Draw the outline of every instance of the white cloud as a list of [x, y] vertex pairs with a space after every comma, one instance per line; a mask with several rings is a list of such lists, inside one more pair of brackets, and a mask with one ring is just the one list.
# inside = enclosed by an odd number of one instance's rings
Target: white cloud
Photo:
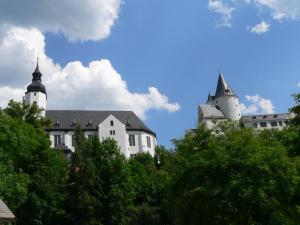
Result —
[[[216, 13], [220, 14], [222, 18], [222, 24], [226, 26], [231, 26], [232, 14], [234, 10], [238, 11], [238, 10], [241, 5], [252, 6], [256, 6], [260, 13], [259, 12], [260, 17], [264, 16], [271, 17], [274, 21], [295, 20], [300, 20], [300, 0], [208, 0], [208, 5], [209, 9], [210, 9]], [[249, 30], [253, 30], [254, 33], [260, 33], [258, 34], [264, 33], [269, 30], [270, 24], [266, 23], [259, 24], [252, 28], [249, 28]]]
[[250, 28], [247, 29], [250, 30], [251, 33], [261, 34], [265, 33], [269, 31], [271, 25], [267, 23], [264, 21], [262, 21], [262, 22]]
[[29, 28], [34, 27], [43, 32], [62, 33], [71, 41], [101, 40], [109, 36], [112, 27], [118, 17], [122, 0], [63, 0], [61, 1], [45, 0], [40, 1], [32, 0], [21, 1], [17, 0], [0, 0], [0, 20], [2, 25], [11, 26], [17, 26]]
[[298, 82], [297, 86], [300, 87], [300, 82]]
[[264, 7], [269, 9], [271, 12], [272, 17], [276, 20], [291, 19], [296, 19], [296, 20], [300, 19], [300, 1], [298, 0], [252, 0], [253, 3], [260, 7]]
[[241, 103], [241, 110], [243, 114], [270, 114], [274, 113], [274, 107], [271, 101], [272, 100], [266, 99], [258, 95], [252, 95], [254, 96], [246, 95], [246, 99], [250, 102], [250, 105], [247, 106], [243, 103]]
[[222, 0], [209, 0], [208, 7], [211, 10], [216, 13], [221, 15], [221, 22], [217, 25], [220, 27], [231, 27], [231, 22], [232, 14], [235, 9], [236, 8], [230, 7], [224, 4]]
[[106, 109], [115, 110], [132, 110], [145, 120], [146, 112], [151, 109], [164, 110], [171, 112], [177, 111], [180, 107], [178, 103], [171, 103], [167, 97], [159, 92], [157, 88], [153, 87], [149, 87], [147, 93], [137, 93], [129, 91], [126, 81], [124, 81], [119, 73], [114, 69], [109, 60], [104, 59], [90, 62], [88, 66], [84, 66], [80, 61], [70, 62], [63, 68], [58, 64], [54, 64], [52, 60], [45, 53], [45, 39], [43, 34], [36, 28], [27, 29], [16, 27], [11, 27], [4, 35], [0, 43], [0, 71], [2, 71], [0, 75], [0, 105], [5, 106], [9, 99], [16, 98], [19, 100], [25, 91], [26, 85], [31, 82], [31, 75], [35, 66], [34, 55], [36, 55], [36, 50], [40, 48], [40, 68], [43, 75], [42, 79], [47, 89], [48, 99], [48, 108], [57, 109], [95, 109], [102, 110]]

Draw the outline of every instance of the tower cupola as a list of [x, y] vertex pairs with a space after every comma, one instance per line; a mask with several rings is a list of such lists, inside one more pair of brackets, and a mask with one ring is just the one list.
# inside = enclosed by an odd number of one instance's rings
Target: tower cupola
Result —
[[33, 92], [33, 91], [37, 92], [41, 92], [45, 94], [46, 94], [46, 89], [44, 85], [43, 86], [42, 81], [41, 76], [42, 78], [42, 73], [40, 72], [39, 65], [39, 64], [37, 60], [37, 64], [35, 69], [33, 73], [32, 74], [32, 82], [31, 84], [27, 86], [27, 93], [29, 92]]
[[32, 80], [31, 84], [27, 86], [27, 90], [25, 94], [25, 102], [31, 105], [34, 104], [36, 104], [41, 110], [42, 108], [41, 116], [45, 116], [46, 105], [47, 97], [46, 89], [44, 85], [42, 83], [42, 73], [40, 72], [38, 58], [37, 60], [37, 64], [35, 69], [33, 73], [32, 74]]

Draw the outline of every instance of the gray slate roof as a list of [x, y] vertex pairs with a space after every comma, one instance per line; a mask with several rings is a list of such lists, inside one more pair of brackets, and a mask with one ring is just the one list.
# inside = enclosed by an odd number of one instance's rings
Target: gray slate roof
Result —
[[14, 221], [15, 217], [13, 214], [8, 208], [4, 202], [0, 199], [0, 222]]
[[281, 120], [283, 121], [288, 120], [291, 116], [291, 114], [287, 113], [280, 113], [278, 114], [274, 114], [256, 115], [252, 115], [242, 116], [242, 119], [243, 123], [251, 123], [255, 122], [270, 121], [277, 121]]
[[[103, 122], [109, 115], [113, 115], [115, 117], [126, 126], [126, 131], [144, 131], [151, 134], [155, 135], [155, 133], [151, 130], [131, 111], [98, 111], [76, 110], [46, 110], [46, 117], [52, 120], [52, 126], [45, 129], [49, 131], [68, 130], [75, 130], [76, 126], [73, 121], [80, 125], [81, 129], [86, 130], [97, 130], [99, 124]], [[58, 122], [58, 124], [55, 123]]]
[[200, 111], [203, 116], [203, 118], [208, 119], [216, 118], [217, 119], [224, 119], [225, 117], [221, 110], [219, 110], [216, 106], [212, 105], [200, 105], [199, 107]]
[[223, 74], [220, 73], [219, 75], [217, 87], [215, 95], [216, 99], [217, 97], [226, 96], [234, 96], [238, 97], [235, 93], [231, 87], [225, 80]]

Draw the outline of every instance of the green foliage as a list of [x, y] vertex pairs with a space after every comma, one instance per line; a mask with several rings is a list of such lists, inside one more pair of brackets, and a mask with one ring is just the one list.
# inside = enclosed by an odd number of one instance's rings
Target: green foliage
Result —
[[43, 122], [39, 119], [38, 112], [35, 106], [29, 107], [23, 103], [17, 103], [11, 101], [9, 107], [0, 112], [0, 118], [0, 190], [0, 194], [11, 209], [13, 209], [18, 219], [16, 224], [52, 224], [61, 218], [64, 211], [62, 205], [64, 200], [61, 194], [63, 190], [66, 173], [66, 165], [62, 155], [54, 151], [50, 147], [50, 143], [48, 135], [42, 129]]
[[126, 159], [120, 152], [116, 142], [110, 139], [100, 142], [98, 138], [85, 139], [80, 129], [77, 129], [76, 136], [76, 151], [73, 156], [70, 171], [70, 177], [68, 182], [67, 201], [67, 224], [90, 225], [103, 224], [108, 225], [127, 224], [128, 219], [128, 209], [131, 205], [132, 186], [129, 175], [130, 174]]
[[220, 135], [214, 135], [204, 127], [200, 127], [196, 133], [176, 142], [177, 175], [174, 180], [173, 188], [175, 224], [228, 224], [232, 225], [245, 224], [297, 224], [300, 215], [298, 198], [299, 194], [299, 166], [298, 162], [288, 157], [285, 147], [273, 137], [271, 132], [264, 132], [257, 135], [250, 129], [237, 129], [231, 126], [224, 126]]

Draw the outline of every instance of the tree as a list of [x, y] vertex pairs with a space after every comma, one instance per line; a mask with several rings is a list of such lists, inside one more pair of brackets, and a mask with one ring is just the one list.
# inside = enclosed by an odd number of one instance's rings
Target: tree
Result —
[[156, 148], [156, 153], [154, 158], [148, 153], [139, 153], [133, 158], [129, 160], [131, 175], [134, 187], [134, 193], [135, 193], [133, 202], [134, 206], [131, 211], [131, 220], [130, 224], [135, 225], [150, 225], [169, 224], [170, 222], [167, 211], [166, 206], [167, 208], [166, 200], [167, 202], [168, 185], [170, 181], [169, 171], [167, 170], [168, 166], [169, 158], [170, 154], [164, 147], [160, 146]]
[[98, 225], [102, 224], [109, 225], [126, 224], [128, 220], [128, 209], [131, 205], [131, 199], [132, 191], [127, 162], [123, 155], [120, 152], [116, 142], [110, 139], [100, 142], [97, 137], [86, 139], [78, 127], [75, 136], [75, 148], [76, 150], [72, 157], [72, 161], [70, 171], [70, 176], [68, 181], [67, 200], [67, 211], [66, 224], [91, 225]]
[[217, 225], [222, 224], [234, 225], [283, 224], [297, 225], [300, 217], [299, 206], [299, 162], [289, 157], [285, 148], [280, 142], [272, 137], [268, 137], [268, 133], [257, 134], [251, 129], [238, 129], [233, 126], [223, 126], [221, 135], [215, 135], [201, 125], [195, 134], [188, 135], [181, 140], [176, 141], [176, 169], [177, 176], [174, 177], [173, 190], [173, 199], [175, 223], [188, 225], [199, 224]]
[[16, 224], [59, 224], [59, 220], [64, 212], [63, 207], [64, 198], [61, 193], [64, 189], [64, 182], [66, 175], [66, 164], [62, 155], [50, 148], [50, 143], [48, 135], [43, 130], [41, 121], [35, 106], [31, 107], [23, 104], [10, 101], [9, 107], [0, 112], [0, 168], [5, 174], [0, 174], [6, 178], [1, 179], [2, 191], [0, 195], [5, 197], [10, 206], [14, 211], [18, 219]]

